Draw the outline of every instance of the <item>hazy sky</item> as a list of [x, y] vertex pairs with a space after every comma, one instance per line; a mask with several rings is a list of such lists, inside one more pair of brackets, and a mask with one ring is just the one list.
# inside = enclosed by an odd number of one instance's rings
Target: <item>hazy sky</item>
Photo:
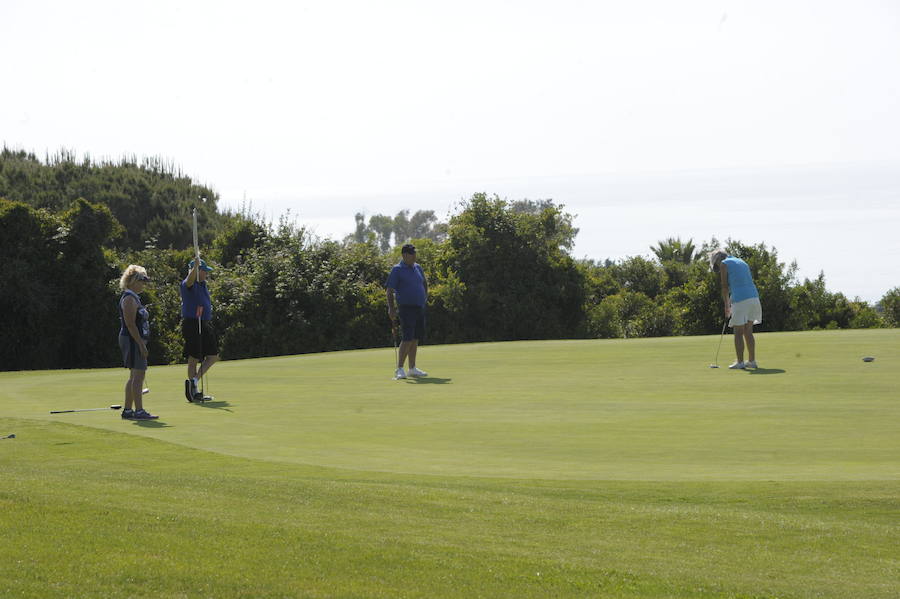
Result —
[[[261, 210], [276, 214], [287, 208], [326, 235], [350, 232], [355, 211], [384, 212], [404, 207], [442, 210], [479, 190], [514, 197], [552, 197], [580, 213], [579, 253], [602, 259], [636, 252], [629, 247], [591, 245], [612, 223], [586, 220], [589, 213], [612, 198], [589, 186], [566, 196], [577, 182], [588, 184], [598, 176], [855, 163], [900, 167], [900, 7], [897, 1], [609, 1], [407, 1], [236, 2], [187, 0], [142, 2], [0, 0], [0, 143], [42, 154], [64, 147], [95, 158], [146, 155], [168, 157], [192, 177], [217, 189], [226, 205], [237, 205], [245, 197]], [[614, 225], [633, 232], [644, 252], [657, 237], [644, 238], [641, 219]], [[853, 268], [848, 264], [825, 264], [826, 275]], [[763, 232], [750, 242], [786, 243]], [[683, 225], [684, 207], [671, 224]], [[670, 231], [690, 238], [700, 231]]]

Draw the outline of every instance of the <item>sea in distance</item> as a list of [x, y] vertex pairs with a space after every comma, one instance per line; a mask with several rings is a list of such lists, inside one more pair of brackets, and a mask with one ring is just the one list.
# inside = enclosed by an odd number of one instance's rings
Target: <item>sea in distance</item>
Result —
[[671, 236], [693, 241], [697, 248], [714, 237], [720, 241], [731, 238], [749, 244], [763, 243], [777, 250], [780, 262], [797, 262], [799, 279], [814, 278], [824, 271], [827, 289], [875, 304], [888, 290], [900, 286], [900, 164], [870, 163], [760, 168], [740, 168], [685, 171], [462, 180], [450, 177], [442, 181], [419, 182], [414, 179], [378, 189], [367, 189], [362, 185], [331, 190], [288, 190], [248, 191], [224, 194], [220, 207], [238, 209], [242, 206], [273, 220], [286, 214], [317, 237], [341, 240], [355, 229], [355, 213], [395, 215], [399, 210], [434, 210], [443, 221], [459, 210], [460, 202], [481, 191], [507, 200], [552, 199], [573, 215], [578, 232], [572, 254], [576, 259], [617, 260], [630, 256], [652, 256], [651, 246]]

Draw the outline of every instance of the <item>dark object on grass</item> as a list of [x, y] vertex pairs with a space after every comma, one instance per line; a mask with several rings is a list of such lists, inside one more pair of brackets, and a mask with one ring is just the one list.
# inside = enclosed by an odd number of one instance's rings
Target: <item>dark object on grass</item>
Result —
[[107, 408], [78, 409], [68, 410], [50, 411], [51, 414], [66, 413], [89, 411], [113, 410], [117, 410], [121, 409], [122, 405], [111, 405]]
[[10, 434], [2, 437], [0, 437], [0, 439], [12, 439], [16, 437], [16, 435], [14, 434]]
[[864, 357], [861, 359], [865, 362], [871, 362], [875, 360], [875, 358], [870, 356], [866, 356], [868, 357]]

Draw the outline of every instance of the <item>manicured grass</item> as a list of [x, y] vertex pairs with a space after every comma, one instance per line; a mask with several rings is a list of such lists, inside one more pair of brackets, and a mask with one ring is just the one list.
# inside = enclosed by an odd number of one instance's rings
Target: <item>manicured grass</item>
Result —
[[[154, 423], [123, 422], [111, 411], [50, 416], [47, 410], [119, 404], [125, 370], [0, 373], [0, 435], [15, 431], [18, 438], [0, 441], [0, 596], [333, 597], [896, 597], [900, 588], [900, 407], [896, 389], [900, 360], [900, 329], [758, 335], [761, 370], [755, 373], [708, 369], [719, 337], [605, 341], [562, 341], [423, 347], [419, 362], [432, 376], [422, 381], [391, 381], [393, 348], [223, 363], [211, 372], [214, 403], [191, 405], [182, 398], [183, 368], [151, 368], [147, 406], [162, 417]], [[730, 347], [727, 338], [719, 362], [725, 366]]]

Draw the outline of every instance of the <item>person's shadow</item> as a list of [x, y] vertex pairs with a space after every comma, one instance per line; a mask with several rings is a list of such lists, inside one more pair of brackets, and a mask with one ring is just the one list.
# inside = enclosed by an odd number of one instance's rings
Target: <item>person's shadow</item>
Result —
[[754, 369], [748, 369], [749, 374], [758, 374], [762, 375], [771, 374], [782, 374], [786, 372], [784, 369], [762, 368], [758, 368]]
[[451, 384], [452, 379], [448, 378], [430, 377], [409, 377], [405, 381], [417, 384]]
[[195, 405], [205, 408], [217, 409], [221, 409], [230, 412], [234, 412], [227, 407], [231, 405], [229, 402], [222, 400], [217, 401], [213, 400], [214, 401], [196, 402], [191, 402]]
[[134, 425], [146, 428], [167, 428], [173, 426], [168, 424], [163, 421], [156, 419], [158, 420], [132, 420]]

